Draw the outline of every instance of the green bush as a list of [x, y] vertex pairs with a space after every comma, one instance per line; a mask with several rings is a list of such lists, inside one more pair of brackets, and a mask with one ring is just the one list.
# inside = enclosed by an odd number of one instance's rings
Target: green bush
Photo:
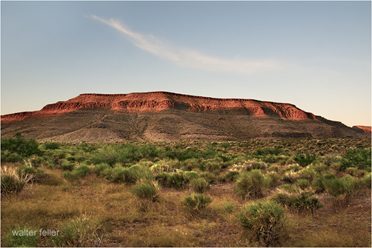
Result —
[[342, 156], [341, 162], [340, 169], [344, 170], [349, 167], [357, 167], [357, 168], [366, 170], [371, 173], [371, 149], [368, 150], [363, 148], [359, 149], [351, 150], [347, 150], [346, 154]]
[[260, 170], [253, 170], [250, 172], [244, 172], [240, 173], [236, 180], [235, 186], [234, 188], [237, 194], [243, 198], [244, 199], [248, 197], [249, 198], [258, 198], [263, 196], [264, 192], [265, 189], [268, 188], [272, 180], [270, 176], [265, 177], [262, 175]]
[[156, 181], [140, 180], [137, 184], [131, 188], [131, 193], [138, 197], [139, 198], [143, 199], [147, 199], [151, 201], [155, 201], [159, 195], [160, 191], [160, 187]]
[[326, 179], [322, 176], [320, 175], [318, 176], [314, 179], [312, 183], [312, 187], [315, 191], [317, 193], [321, 193], [325, 191], [326, 189], [325, 181]]
[[361, 177], [365, 175], [366, 171], [361, 169], [359, 169], [356, 167], [349, 167], [345, 169], [345, 172], [352, 176], [359, 177]]
[[97, 230], [98, 226], [97, 222], [87, 216], [83, 215], [83, 216], [73, 220], [68, 221], [60, 227], [60, 231], [59, 235], [51, 236], [48, 240], [49, 245], [52, 246], [63, 247], [61, 246], [73, 247], [92, 246], [91, 242], [97, 238], [93, 233]]
[[269, 172], [279, 172], [279, 167], [276, 165], [271, 165], [268, 169]]
[[108, 170], [106, 169], [110, 169], [112, 168], [108, 165], [110, 164], [104, 163], [99, 163], [101, 164], [96, 164], [94, 167], [93, 171], [97, 176], [101, 176], [103, 175], [103, 171]]
[[254, 235], [258, 240], [261, 238], [266, 246], [270, 246], [275, 245], [277, 240], [278, 236], [276, 229], [281, 222], [284, 216], [284, 210], [278, 203], [271, 201], [265, 201], [255, 203], [251, 203], [244, 206], [237, 215], [237, 219], [239, 220], [241, 226], [249, 231], [253, 231]]
[[[38, 147], [39, 146], [37, 142], [33, 139], [29, 139], [29, 140], [24, 139], [20, 133], [16, 133], [12, 138], [5, 139], [1, 139], [1, 160], [7, 162], [14, 162], [21, 161], [22, 158], [27, 158], [31, 156], [32, 154], [41, 155], [41, 152]], [[4, 152], [8, 150], [8, 153]]]
[[59, 148], [61, 146], [57, 143], [53, 142], [45, 142], [43, 145], [44, 149], [49, 150], [54, 150]]
[[61, 162], [61, 168], [64, 170], [72, 171], [74, 169], [75, 165], [75, 163], [73, 162], [71, 162], [67, 160], [63, 159]]
[[187, 179], [190, 181], [194, 179], [200, 178], [199, 174], [195, 171], [186, 171], [185, 174]]
[[292, 192], [285, 190], [279, 189], [275, 196], [272, 199], [280, 204], [298, 212], [303, 212], [310, 211], [313, 215], [315, 211], [316, 210], [320, 208], [323, 207], [316, 195], [314, 190], [308, 189], [303, 190], [298, 188], [292, 188], [291, 190]]
[[208, 195], [200, 194], [192, 194], [184, 197], [183, 201], [181, 201], [181, 203], [185, 208], [186, 210], [191, 211], [200, 211], [206, 208], [212, 201], [212, 200]]
[[6, 241], [7, 245], [5, 246], [14, 247], [34, 247], [38, 246], [38, 242], [39, 232], [37, 229], [30, 229], [30, 228], [26, 226], [22, 228], [21, 228], [17, 225], [14, 230], [13, 230], [6, 235]]
[[81, 165], [75, 168], [74, 173], [76, 179], [82, 178], [90, 174], [91, 172], [91, 171], [88, 165], [84, 164]]
[[311, 155], [310, 154], [309, 152], [306, 152], [306, 155], [304, 155], [300, 152], [297, 152], [294, 158], [295, 162], [297, 162], [299, 165], [304, 167], [312, 163], [316, 160], [316, 156], [315, 154]]
[[361, 183], [365, 185], [369, 188], [371, 188], [371, 173], [368, 174], [364, 176], [364, 177], [360, 179]]
[[342, 178], [337, 178], [325, 180], [326, 189], [328, 193], [335, 197], [337, 199], [341, 199], [339, 198], [345, 197], [346, 202], [348, 202], [351, 195], [358, 189], [359, 185], [357, 180], [353, 177], [349, 175], [347, 175]]
[[129, 168], [124, 168], [120, 167], [114, 168], [113, 173], [114, 174], [113, 181], [115, 182], [119, 182], [136, 183], [138, 180], [143, 179], [151, 180], [153, 177], [152, 173], [150, 169], [151, 168], [137, 164], [135, 165], [134, 165]]
[[188, 179], [185, 173], [181, 170], [177, 170], [176, 172], [167, 173], [167, 177], [165, 183], [168, 187], [173, 187], [177, 189], [181, 189], [188, 181]]
[[297, 180], [295, 184], [297, 185], [295, 186], [297, 186], [303, 190], [304, 189], [309, 187], [310, 186], [310, 182], [306, 179], [301, 179]]
[[190, 187], [195, 191], [199, 193], [201, 193], [205, 191], [210, 189], [210, 184], [203, 178], [195, 178], [197, 179], [192, 179], [190, 183]]

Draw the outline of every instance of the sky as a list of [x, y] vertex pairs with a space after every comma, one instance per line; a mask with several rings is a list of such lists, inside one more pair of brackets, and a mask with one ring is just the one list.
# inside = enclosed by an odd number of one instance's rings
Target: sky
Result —
[[221, 98], [241, 98], [294, 104], [301, 109], [350, 126], [371, 124], [371, 1], [354, 2], [294, 1], [258, 2], [250, 1], [228, 2], [172, 2], [133, 2], [123, 1], [107, 2], [83, 1], [35, 2], [1, 1], [1, 114], [40, 110], [45, 105], [70, 99], [84, 93], [98, 93], [111, 94], [139, 92], [164, 91], [193, 95]]

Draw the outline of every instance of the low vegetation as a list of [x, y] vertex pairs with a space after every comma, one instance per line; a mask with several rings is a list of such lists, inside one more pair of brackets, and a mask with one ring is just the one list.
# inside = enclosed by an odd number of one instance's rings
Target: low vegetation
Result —
[[40, 144], [32, 139], [24, 139], [20, 133], [11, 138], [1, 140], [1, 223], [1, 245], [17, 247], [28, 246], [339, 246], [371, 246], [371, 139], [361, 139], [254, 140], [243, 142], [228, 142], [182, 141], [175, 143], [100, 143], [90, 144], [82, 142], [77, 144], [48, 142]]

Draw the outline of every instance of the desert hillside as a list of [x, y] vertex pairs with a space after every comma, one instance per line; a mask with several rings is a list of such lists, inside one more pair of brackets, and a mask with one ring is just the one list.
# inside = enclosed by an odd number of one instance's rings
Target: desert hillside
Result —
[[90, 142], [101, 141], [124, 141], [128, 140], [143, 141], [212, 140], [243, 140], [255, 138], [275, 139], [290, 138], [305, 138], [309, 137], [318, 138], [347, 137], [360, 138], [369, 135], [361, 128], [350, 128], [339, 122], [331, 121], [324, 118], [302, 110], [291, 104], [270, 102], [247, 99], [224, 99], [194, 96], [165, 92], [150, 92], [148, 93], [114, 94], [82, 94], [69, 100], [47, 105], [39, 111], [10, 114], [1, 116], [2, 130], [2, 137], [8, 137], [20, 132], [26, 137], [42, 140], [49, 140], [65, 142], [85, 141]]

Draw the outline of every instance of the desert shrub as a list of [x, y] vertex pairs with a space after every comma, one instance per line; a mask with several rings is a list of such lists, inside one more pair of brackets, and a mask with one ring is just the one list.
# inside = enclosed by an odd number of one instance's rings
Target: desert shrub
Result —
[[120, 156], [120, 154], [117, 150], [112, 147], [105, 147], [105, 148], [99, 151], [94, 152], [90, 159], [90, 162], [94, 164], [106, 163], [112, 166], [117, 162], [119, 162]]
[[231, 203], [227, 203], [224, 205], [224, 209], [229, 213], [232, 213], [234, 208], [234, 205]]
[[317, 173], [321, 173], [327, 170], [328, 168], [328, 166], [324, 164], [320, 163], [313, 163], [315, 164], [311, 165], [311, 168]]
[[304, 167], [312, 163], [316, 160], [316, 154], [310, 155], [309, 151], [308, 153], [307, 151], [305, 156], [301, 152], [297, 152], [294, 158], [294, 159], [300, 166]]
[[221, 161], [217, 161], [214, 159], [208, 159], [210, 160], [203, 161], [202, 165], [204, 166], [205, 170], [209, 171], [210, 172], [216, 171], [220, 171], [220, 170], [222, 167], [222, 163]]
[[192, 170], [194, 168], [198, 168], [200, 166], [200, 162], [199, 159], [193, 158], [189, 158], [191, 159], [187, 159], [181, 162], [181, 165], [189, 170]]
[[212, 173], [208, 172], [203, 172], [205, 173], [201, 173], [200, 176], [201, 177], [203, 178], [211, 184], [212, 183], [216, 181], [217, 179], [216, 175]]
[[261, 174], [260, 170], [253, 170], [250, 172], [241, 172], [236, 180], [236, 183], [234, 188], [236, 193], [244, 199], [248, 197], [249, 198], [258, 198], [263, 196], [264, 192], [265, 189], [269, 186], [271, 182], [271, 178], [269, 176], [265, 177]]
[[185, 173], [181, 170], [177, 170], [176, 172], [168, 173], [167, 176], [166, 182], [165, 182], [167, 186], [176, 188], [177, 189], [181, 189], [188, 181], [188, 179]]
[[202, 194], [192, 194], [184, 197], [183, 201], [181, 201], [181, 203], [185, 208], [186, 210], [191, 211], [200, 211], [206, 208], [212, 201], [212, 200], [208, 195]]
[[186, 171], [185, 174], [186, 178], [190, 181], [194, 179], [196, 179], [200, 177], [198, 173], [195, 171]]
[[295, 184], [297, 184], [295, 185], [303, 190], [306, 188], [308, 188], [310, 186], [310, 182], [306, 179], [301, 179], [297, 180]]
[[283, 184], [278, 187], [278, 189], [282, 189], [289, 192], [296, 192], [297, 188], [295, 185], [290, 184], [286, 183], [287, 184]]
[[17, 173], [17, 169], [11, 167], [1, 166], [1, 194], [5, 194], [4, 195], [12, 193], [18, 193], [23, 189], [27, 182], [31, 179], [30, 176], [23, 178], [19, 176], [19, 173]]
[[37, 142], [33, 139], [29, 139], [29, 140], [24, 139], [20, 133], [16, 133], [12, 138], [5, 139], [1, 139], [1, 160], [7, 162], [14, 162], [21, 161], [22, 158], [26, 158], [31, 156], [33, 154], [39, 155], [42, 153], [41, 152], [38, 147], [39, 146]]
[[361, 183], [365, 185], [369, 188], [371, 188], [371, 173], [368, 173], [368, 174], [364, 176], [364, 177], [360, 179]]
[[102, 176], [103, 172], [104, 171], [111, 168], [109, 165], [110, 164], [104, 163], [99, 163], [101, 164], [96, 164], [93, 169], [93, 172], [98, 176]]
[[314, 190], [308, 189], [303, 190], [299, 188], [292, 188], [292, 192], [287, 191], [283, 189], [278, 189], [278, 191], [272, 199], [280, 204], [298, 212], [304, 212], [308, 211], [314, 214], [315, 210], [319, 209], [319, 208], [323, 207], [316, 195]]
[[264, 245], [269, 246], [275, 245], [278, 237], [277, 231], [276, 229], [278, 225], [280, 225], [284, 216], [284, 211], [282, 207], [277, 203], [273, 201], [266, 201], [268, 200], [255, 203], [251, 203], [244, 206], [237, 215], [237, 218], [240, 224], [243, 228], [253, 232], [253, 236], [257, 238], [258, 240], [263, 239]]
[[48, 243], [52, 246], [62, 247], [63, 246], [74, 247], [89, 246], [93, 246], [94, 240], [97, 238], [94, 234], [98, 227], [98, 223], [90, 217], [84, 215], [77, 218], [69, 221], [64, 224], [59, 228], [60, 232], [57, 236], [52, 236], [48, 239]]
[[146, 180], [141, 180], [137, 182], [137, 185], [133, 186], [130, 191], [131, 191], [131, 193], [141, 199], [146, 199], [151, 201], [152, 202], [156, 200], [159, 195], [160, 191], [160, 186], [159, 186], [157, 181], [150, 180], [152, 181]]
[[316, 177], [315, 178], [312, 183], [312, 187], [315, 191], [316, 193], [320, 193], [325, 191], [326, 189], [325, 181], [326, 179], [322, 176], [320, 175]]
[[289, 171], [287, 172], [283, 175], [282, 181], [283, 180], [285, 182], [293, 183], [297, 181], [301, 176], [299, 172]]
[[[37, 229], [32, 229], [26, 226], [25, 225], [22, 229], [20, 226], [16, 225], [15, 229], [10, 232], [6, 235], [6, 246], [13, 247], [35, 247], [38, 245], [38, 241], [39, 233]], [[25, 230], [27, 230], [27, 233], [25, 233]], [[37, 230], [36, 232], [34, 231]]]
[[315, 178], [317, 174], [313, 168], [312, 165], [310, 165], [306, 167], [299, 171], [297, 174], [299, 178], [307, 179], [307, 180], [311, 181]]
[[354, 192], [358, 189], [359, 185], [357, 180], [353, 177], [349, 175], [343, 176], [345, 177], [339, 178], [329, 179], [325, 180], [326, 189], [328, 193], [335, 197], [338, 201], [342, 198], [344, 198], [347, 204], [349, 200], [349, 199]]
[[344, 170], [349, 167], [358, 167], [356, 168], [367, 170], [369, 173], [371, 170], [371, 149], [367, 150], [369, 149], [360, 148], [360, 149], [351, 150], [347, 150], [346, 154], [342, 156], [340, 168], [342, 170]]
[[366, 171], [364, 170], [359, 169], [356, 167], [349, 167], [345, 169], [345, 172], [350, 175], [353, 176], [357, 177], [361, 177], [364, 176]]
[[96, 149], [95, 145], [91, 144], [93, 145], [90, 145], [83, 141], [83, 142], [80, 143], [77, 148], [80, 150], [84, 151], [82, 152], [90, 153], [96, 150], [97, 148]]
[[150, 168], [136, 164], [128, 168], [124, 168], [120, 167], [114, 168], [113, 173], [114, 174], [113, 181], [115, 182], [119, 182], [136, 183], [138, 180], [143, 179], [151, 180], [153, 177], [152, 173], [150, 169]]
[[276, 165], [271, 165], [268, 169], [269, 172], [279, 172], [279, 167]]
[[278, 155], [283, 152], [283, 149], [279, 147], [276, 147], [272, 149], [268, 148], [260, 148], [255, 151], [252, 155], [258, 157], [266, 155]]
[[157, 148], [150, 143], [147, 143], [143, 145], [138, 147], [138, 152], [140, 157], [142, 158], [146, 158], [150, 159], [154, 158], [159, 157], [159, 152]]
[[195, 191], [199, 193], [201, 193], [209, 189], [210, 189], [210, 184], [203, 178], [195, 178], [197, 179], [192, 179], [190, 183], [190, 187]]
[[64, 170], [72, 171], [75, 167], [75, 163], [73, 162], [68, 161], [64, 159], [61, 162], [61, 168]]
[[280, 177], [279, 173], [275, 172], [268, 172], [270, 173], [265, 174], [271, 178], [270, 186], [272, 186], [277, 182], [281, 180], [281, 175]]
[[259, 161], [251, 160], [244, 163], [245, 168], [247, 171], [256, 170], [265, 170], [267, 169], [267, 165], [263, 162], [261, 160], [261, 162]]
[[82, 178], [90, 174], [91, 172], [91, 171], [88, 165], [84, 164], [81, 165], [75, 168], [74, 173], [74, 177], [77, 179]]
[[239, 172], [237, 171], [230, 171], [224, 175], [224, 181], [234, 181], [235, 179], [239, 174]]
[[43, 148], [47, 150], [54, 150], [59, 148], [61, 146], [57, 143], [53, 142], [46, 142], [43, 144]]

